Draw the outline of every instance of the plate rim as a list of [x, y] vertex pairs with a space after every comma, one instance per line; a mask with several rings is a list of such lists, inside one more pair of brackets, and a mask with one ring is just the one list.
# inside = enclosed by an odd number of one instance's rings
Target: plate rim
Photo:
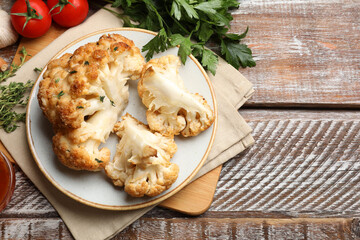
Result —
[[81, 41], [98, 34], [104, 34], [115, 31], [135, 31], [150, 34], [155, 36], [158, 33], [146, 29], [123, 27], [121, 28], [109, 28], [93, 32], [85, 35], [77, 39], [66, 45], [53, 56], [46, 64], [34, 83], [34, 86], [29, 95], [29, 103], [26, 109], [26, 135], [30, 151], [36, 164], [42, 173], [52, 185], [64, 194], [76, 201], [91, 207], [108, 210], [133, 210], [152, 206], [159, 203], [172, 196], [188, 185], [204, 164], [214, 143], [218, 122], [218, 115], [217, 102], [214, 89], [209, 77], [203, 67], [193, 55], [189, 55], [189, 56], [199, 69], [204, 77], [207, 83], [212, 97], [213, 105], [214, 119], [212, 132], [210, 140], [205, 152], [200, 162], [188, 177], [175, 188], [161, 196], [152, 200], [145, 202], [126, 206], [112, 205], [108, 205], [94, 202], [84, 199], [62, 187], [46, 170], [44, 166], [42, 166], [41, 161], [38, 159], [31, 132], [30, 106], [32, 101], [37, 99], [34, 92], [43, 73], [44, 73], [49, 62], [57, 58], [67, 50], [67, 49]]

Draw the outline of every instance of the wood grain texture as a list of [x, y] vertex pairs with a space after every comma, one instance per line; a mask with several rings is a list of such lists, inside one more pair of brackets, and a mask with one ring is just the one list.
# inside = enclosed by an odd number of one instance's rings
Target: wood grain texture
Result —
[[360, 159], [360, 120], [355, 120], [269, 120], [252, 123], [256, 145], [249, 150], [224, 165], [222, 173], [211, 210], [283, 212], [293, 217], [310, 216], [347, 216], [360, 217]]
[[[191, 218], [184, 221], [178, 218], [169, 219], [159, 218], [151, 218], [143, 217], [112, 239], [118, 240], [125, 239], [176, 239], [271, 239], [275, 240], [282, 239], [331, 239], [352, 240], [358, 238], [353, 225], [353, 220], [345, 218], [325, 219], [308, 219], [304, 218], [275, 220], [266, 218], [212, 218]], [[33, 218], [29, 220], [25, 219], [3, 219], [0, 223], [1, 230], [0, 238], [4, 240], [13, 239], [58, 239], [60, 240], [73, 239], [65, 226], [60, 219], [53, 218], [39, 219]]]
[[192, 182], [176, 194], [160, 203], [159, 206], [166, 208], [186, 214], [193, 215], [199, 215], [205, 212], [210, 206], [212, 202], [214, 194], [216, 189], [222, 166], [220, 166], [207, 173], [201, 177]]
[[[258, 65], [254, 68], [240, 69], [241, 73], [254, 84], [255, 94], [246, 104], [246, 106], [257, 106], [282, 107], [286, 106], [303, 107], [315, 107], [360, 108], [360, 4], [353, 0], [335, 0], [331, 1], [317, 0], [241, 0], [240, 9], [233, 12], [234, 19], [231, 26], [231, 31], [241, 33], [248, 25], [250, 29], [245, 42], [249, 44], [254, 53]], [[14, 46], [0, 50], [0, 56], [11, 61], [15, 50]], [[0, 6], [9, 12], [11, 3], [4, 1], [0, 1]]]
[[34, 217], [38, 218], [45, 217], [58, 217], [58, 214], [48, 201], [26, 176], [24, 174], [16, 165], [16, 185], [14, 193], [10, 202], [4, 211], [0, 214], [0, 219], [4, 217], [15, 218], [25, 218]]
[[130, 236], [141, 239], [272, 239], [276, 240], [281, 239], [357, 239], [356, 233], [353, 231], [351, 219], [293, 219], [285, 219], [279, 220], [259, 218], [260, 219], [242, 218], [221, 218], [217, 219], [209, 218], [193, 218], [189, 219], [185, 222], [180, 219], [153, 219], [143, 218], [123, 231], [124, 236], [118, 235], [113, 239], [126, 239]]
[[[354, 227], [353, 220], [349, 219], [285, 219], [279, 220], [259, 218], [239, 218], [235, 219], [229, 218], [200, 218], [183, 220], [178, 218], [169, 219], [159, 218], [147, 218], [143, 217], [112, 239], [275, 239], [347, 239], [359, 239], [358, 235]], [[29, 220], [11, 219], [4, 219], [0, 224], [2, 231], [0, 235], [1, 239], [58, 239], [62, 240], [73, 239], [66, 227], [59, 219], [36, 219], [34, 218]]]
[[255, 94], [245, 105], [250, 106], [307, 106], [360, 108], [360, 6], [359, 1], [349, 0], [334, 0], [330, 1], [318, 0], [242, 0], [240, 9], [233, 12], [234, 20], [231, 27], [233, 32], [243, 32], [248, 25], [250, 29], [245, 42], [249, 44], [253, 51], [257, 64], [256, 68], [239, 69], [241, 73], [254, 84]]
[[[242, 32], [248, 25], [250, 29], [245, 41], [251, 46], [257, 60], [257, 68], [239, 69], [254, 85], [255, 93], [246, 106], [259, 109], [240, 109], [241, 113], [254, 129], [256, 144], [250, 149], [227, 162], [222, 170], [219, 183], [210, 209], [198, 217], [192, 217], [162, 208], [155, 208], [117, 235], [114, 239], [277, 239], [360, 239], [360, 217], [359, 174], [360, 144], [359, 129], [360, 113], [357, 109], [349, 111], [329, 109], [334, 108], [360, 109], [360, 3], [354, 0], [241, 0], [241, 8], [233, 12], [232, 32]], [[19, 169], [15, 194], [10, 204], [0, 215], [0, 239], [72, 239], [71, 235], [55, 210]], [[0, 56], [11, 60], [16, 48], [0, 49]], [[8, 1], [0, 0], [0, 7], [11, 9]], [[310, 108], [305, 110], [295, 108]]]
[[[355, 234], [360, 234], [360, 226], [355, 217], [360, 217], [360, 170], [359, 158], [360, 152], [360, 112], [356, 111], [336, 111], [330, 112], [334, 119], [329, 120], [329, 115], [318, 111], [294, 111], [290, 113], [285, 110], [272, 111], [258, 110], [241, 110], [240, 112], [250, 123], [254, 130], [253, 134], [257, 142], [253, 147], [227, 162], [223, 167], [213, 203], [208, 211], [198, 217], [189, 217], [180, 213], [160, 208], [155, 208], [115, 237], [115, 239], [128, 239], [134, 238], [147, 239], [144, 234], [160, 238], [172, 236], [177, 237], [180, 232], [185, 239], [211, 238], [237, 239], [238, 234], [242, 233], [250, 239], [257, 238], [262, 239], [357, 239]], [[11, 225], [13, 220], [29, 218], [30, 222], [34, 219], [58, 219], [57, 213], [19, 169], [16, 174], [18, 180], [13, 198], [9, 205], [0, 216], [0, 222], [6, 221]], [[46, 226], [41, 226], [37, 231], [45, 231]], [[278, 236], [287, 236], [290, 238], [282, 238]], [[62, 231], [68, 230], [62, 226]]]
[[1, 227], [0, 235], [0, 239], [4, 240], [25, 239], [60, 239], [58, 240], [73, 239], [70, 233], [61, 219], [57, 218], [39, 218], [41, 219], [34, 218], [28, 219], [24, 218], [24, 219], [2, 218], [0, 222], [0, 229]]

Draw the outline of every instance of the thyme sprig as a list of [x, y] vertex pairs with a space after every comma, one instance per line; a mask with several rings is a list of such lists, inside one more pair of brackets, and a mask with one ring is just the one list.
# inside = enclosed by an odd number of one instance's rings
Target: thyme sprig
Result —
[[33, 82], [29, 80], [25, 83], [19, 82], [12, 82], [8, 85], [0, 86], [0, 127], [9, 133], [14, 131], [18, 127], [17, 122], [25, 122], [25, 113], [19, 113], [15, 111], [15, 108], [20, 107], [25, 107], [28, 102], [28, 96], [25, 100], [24, 97], [25, 93], [32, 88]]
[[[19, 122], [25, 122], [25, 112], [17, 112], [16, 110], [22, 109], [27, 105], [29, 97], [25, 98], [25, 94], [31, 89], [34, 83], [33, 81], [29, 80], [25, 83], [19, 82], [12, 82], [6, 85], [1, 83], [0, 88], [0, 128], [4, 129], [8, 133], [12, 132], [17, 129]], [[20, 51], [21, 54], [20, 59], [20, 65], [11, 64], [11, 68], [3, 72], [0, 72], [0, 83], [4, 82], [9, 78], [15, 75], [16, 71], [25, 63], [27, 56], [31, 56], [27, 52], [24, 46]]]
[[15, 76], [16, 71], [25, 63], [27, 57], [30, 56], [27, 52], [25, 48], [26, 47], [22, 47], [22, 50], [21, 48], [20, 53], [23, 55], [21, 56], [20, 57], [20, 63], [19, 65], [13, 64], [11, 64], [11, 68], [3, 72], [0, 72], [0, 83], [4, 82], [7, 79], [13, 76]]

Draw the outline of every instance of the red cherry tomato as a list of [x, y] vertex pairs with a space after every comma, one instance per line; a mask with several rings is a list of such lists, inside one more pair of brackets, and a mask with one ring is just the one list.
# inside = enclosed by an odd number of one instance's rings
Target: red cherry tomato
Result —
[[87, 16], [89, 9], [88, 1], [86, 0], [48, 0], [47, 3], [49, 9], [51, 14], [54, 21], [60, 25], [66, 27], [70, 27], [75, 26], [79, 24], [84, 21], [84, 20]]
[[32, 38], [40, 37], [47, 32], [51, 25], [52, 20], [48, 8], [44, 2], [40, 0], [17, 0], [14, 4], [11, 9], [11, 21], [16, 31], [21, 35], [25, 37]]

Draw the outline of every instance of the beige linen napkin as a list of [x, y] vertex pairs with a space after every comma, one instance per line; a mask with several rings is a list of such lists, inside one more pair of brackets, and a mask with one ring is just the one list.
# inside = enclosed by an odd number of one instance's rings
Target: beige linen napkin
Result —
[[[10, 134], [0, 131], [0, 139], [20, 167], [29, 178], [45, 196], [57, 211], [62, 218], [73, 235], [77, 239], [104, 239], [112, 237], [151, 209], [153, 206], [142, 209], [129, 211], [110, 211], [93, 208], [79, 203], [68, 197], [55, 188], [43, 175], [35, 163], [28, 147], [25, 130], [25, 125], [21, 124], [20, 128]], [[196, 176], [198, 177], [202, 175], [225, 162], [249, 146], [254, 143], [251, 133], [251, 129], [244, 120], [238, 113], [237, 110], [253, 93], [252, 84], [248, 81], [235, 69], [222, 60], [220, 60], [216, 76], [209, 75], [214, 85], [218, 104], [219, 113], [218, 116], [218, 129], [213, 147], [205, 164]], [[32, 70], [36, 67], [43, 67], [49, 60], [49, 59], [70, 42], [82, 36], [95, 31], [103, 29], [121, 27], [122, 25], [121, 21], [112, 14], [104, 10], [100, 10], [79, 26], [69, 29], [26, 63], [10, 81], [26, 82], [29, 79], [36, 79], [36, 73]]]

